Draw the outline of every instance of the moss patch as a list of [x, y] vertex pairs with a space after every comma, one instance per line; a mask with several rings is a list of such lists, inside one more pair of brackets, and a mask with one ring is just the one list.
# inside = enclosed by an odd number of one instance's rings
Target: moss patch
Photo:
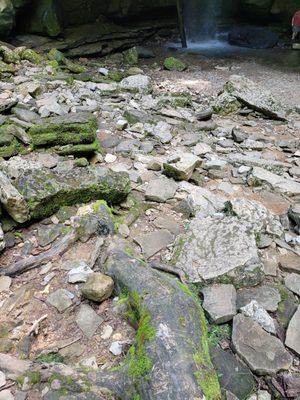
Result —
[[164, 68], [170, 71], [177, 71], [181, 72], [185, 70], [187, 67], [187, 65], [182, 61], [174, 57], [168, 57], [170, 58], [166, 58], [164, 62]]

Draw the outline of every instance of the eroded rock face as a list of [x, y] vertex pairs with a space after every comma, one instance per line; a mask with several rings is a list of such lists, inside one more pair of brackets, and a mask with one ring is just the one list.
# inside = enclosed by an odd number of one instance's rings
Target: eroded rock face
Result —
[[190, 282], [213, 281], [234, 281], [235, 285], [245, 285], [258, 284], [261, 280], [263, 276], [260, 260], [258, 254], [254, 235], [235, 217], [208, 217], [203, 219], [195, 217], [192, 221], [188, 232], [178, 240], [176, 249], [174, 255], [176, 259], [176, 267], [184, 272]]

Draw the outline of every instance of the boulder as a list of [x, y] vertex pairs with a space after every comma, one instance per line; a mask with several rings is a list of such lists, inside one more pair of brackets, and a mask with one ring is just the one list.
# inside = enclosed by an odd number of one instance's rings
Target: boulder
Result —
[[252, 371], [259, 375], [272, 375], [282, 370], [288, 370], [292, 364], [293, 359], [279, 339], [269, 334], [255, 322], [250, 318], [240, 314], [234, 317], [233, 323], [232, 342], [234, 349], [237, 353], [249, 366]]
[[274, 287], [265, 285], [260, 285], [262, 286], [258, 286], [251, 288], [241, 288], [237, 293], [237, 305], [238, 309], [247, 305], [254, 300], [262, 307], [267, 311], [274, 312], [278, 309], [278, 305], [281, 301], [281, 297], [280, 293], [278, 289]]
[[186, 63], [185, 63], [179, 59], [174, 57], [168, 57], [170, 58], [166, 58], [164, 62], [164, 68], [170, 71], [176, 71], [180, 72], [184, 71], [187, 67]]
[[150, 93], [152, 90], [152, 86], [150, 77], [144, 75], [138, 74], [140, 75], [133, 75], [123, 79], [120, 83], [120, 86], [121, 90], [130, 91], [128, 92], [133, 92]]
[[97, 122], [96, 117], [92, 114], [83, 112], [81, 113], [67, 114], [62, 116], [52, 117], [43, 120], [43, 122], [35, 125], [28, 130], [32, 140], [32, 144], [36, 147], [46, 147], [60, 145], [66, 145], [71, 144], [75, 145], [82, 144], [88, 144], [94, 142], [96, 138]]
[[276, 332], [274, 321], [264, 308], [263, 308], [254, 300], [245, 306], [241, 308], [241, 312], [246, 316], [251, 318], [252, 320], [256, 322], [265, 330], [270, 333], [275, 334]]
[[101, 273], [93, 273], [88, 276], [86, 282], [82, 288], [82, 294], [88, 299], [97, 302], [102, 302], [107, 299], [111, 296], [114, 288], [114, 283], [112, 279], [108, 276]]
[[177, 269], [183, 271], [189, 282], [194, 282], [211, 281], [218, 282], [226, 280], [226, 282], [233, 282], [237, 286], [257, 285], [262, 280], [264, 276], [256, 245], [254, 233], [249, 230], [238, 218], [230, 216], [221, 217], [217, 216], [211, 216], [204, 218], [197, 216], [191, 222], [187, 233], [180, 236], [177, 240], [173, 255], [173, 263], [176, 264]]
[[153, 201], [161, 203], [165, 202], [168, 200], [173, 198], [175, 194], [178, 187], [176, 183], [173, 180], [162, 177], [163, 178], [158, 178], [151, 180], [147, 186], [146, 190], [145, 195], [146, 200]]
[[237, 75], [232, 75], [227, 83], [225, 84], [224, 91], [235, 97], [239, 102], [255, 110], [260, 112], [268, 117], [281, 120], [285, 120], [285, 112], [282, 106], [279, 101], [275, 99], [271, 93], [249, 79], [245, 77]]
[[174, 158], [174, 162], [171, 160], [163, 164], [166, 175], [176, 180], [189, 180], [200, 161], [200, 159], [192, 153], [181, 152], [172, 156]]
[[[107, 169], [99, 167], [89, 167], [83, 168], [77, 167], [69, 170], [56, 171], [43, 168], [36, 170], [24, 170], [17, 179], [13, 181], [13, 187], [15, 190], [19, 207], [17, 216], [19, 219], [19, 213], [24, 219], [40, 219], [51, 215], [57, 211], [62, 206], [88, 202], [94, 200], [102, 199], [111, 204], [121, 203], [126, 197], [130, 191], [130, 182], [128, 174], [121, 172], [117, 173]], [[15, 214], [15, 207], [13, 202], [9, 212]], [[13, 196], [12, 201], [15, 201]]]
[[273, 189], [278, 192], [291, 196], [295, 196], [300, 195], [300, 183], [295, 181], [292, 179], [284, 177], [268, 171], [266, 169], [259, 167], [254, 167], [252, 171], [252, 175], [249, 179], [249, 183], [253, 185], [265, 184]]

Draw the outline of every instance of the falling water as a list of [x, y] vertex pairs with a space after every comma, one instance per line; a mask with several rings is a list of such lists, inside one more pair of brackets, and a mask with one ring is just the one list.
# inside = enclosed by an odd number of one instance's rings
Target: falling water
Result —
[[218, 17], [219, 11], [221, 7], [221, 0], [184, 0], [184, 18], [187, 36], [189, 41], [195, 42], [202, 41], [211, 40], [215, 38], [217, 31], [218, 21]]

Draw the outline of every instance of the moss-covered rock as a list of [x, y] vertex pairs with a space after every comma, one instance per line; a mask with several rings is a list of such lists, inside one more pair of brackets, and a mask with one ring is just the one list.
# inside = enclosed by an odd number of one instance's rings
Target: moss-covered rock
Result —
[[110, 204], [120, 203], [124, 200], [130, 191], [130, 180], [128, 174], [124, 173], [118, 173], [99, 167], [78, 168], [78, 167], [64, 172], [50, 171], [47, 169], [31, 170], [22, 172], [18, 179], [12, 182], [15, 187], [24, 198], [27, 203], [29, 209], [30, 217], [34, 219], [40, 219], [52, 215], [62, 206], [88, 202], [93, 200], [104, 199]]
[[26, 49], [22, 51], [20, 55], [22, 60], [26, 60], [34, 64], [40, 64], [42, 61], [42, 57], [38, 53], [31, 49]]
[[174, 57], [168, 57], [170, 58], [166, 58], [164, 62], [164, 68], [170, 71], [177, 71], [181, 72], [185, 70], [187, 67], [187, 65], [182, 61]]
[[15, 68], [14, 67], [12, 64], [8, 64], [3, 61], [0, 60], [0, 76], [2, 73], [6, 73], [13, 74], [15, 72]]
[[43, 124], [36, 125], [29, 129], [29, 134], [32, 139], [32, 144], [36, 147], [46, 147], [58, 145], [79, 144], [89, 144], [94, 142], [96, 138], [97, 122], [96, 118], [93, 114], [87, 113], [74, 113], [56, 117], [52, 117], [43, 120]]
[[139, 57], [138, 52], [136, 48], [137, 47], [133, 47], [133, 48], [127, 50], [123, 52], [123, 59], [125, 64], [131, 65], [135, 65], [138, 63], [138, 59]]

